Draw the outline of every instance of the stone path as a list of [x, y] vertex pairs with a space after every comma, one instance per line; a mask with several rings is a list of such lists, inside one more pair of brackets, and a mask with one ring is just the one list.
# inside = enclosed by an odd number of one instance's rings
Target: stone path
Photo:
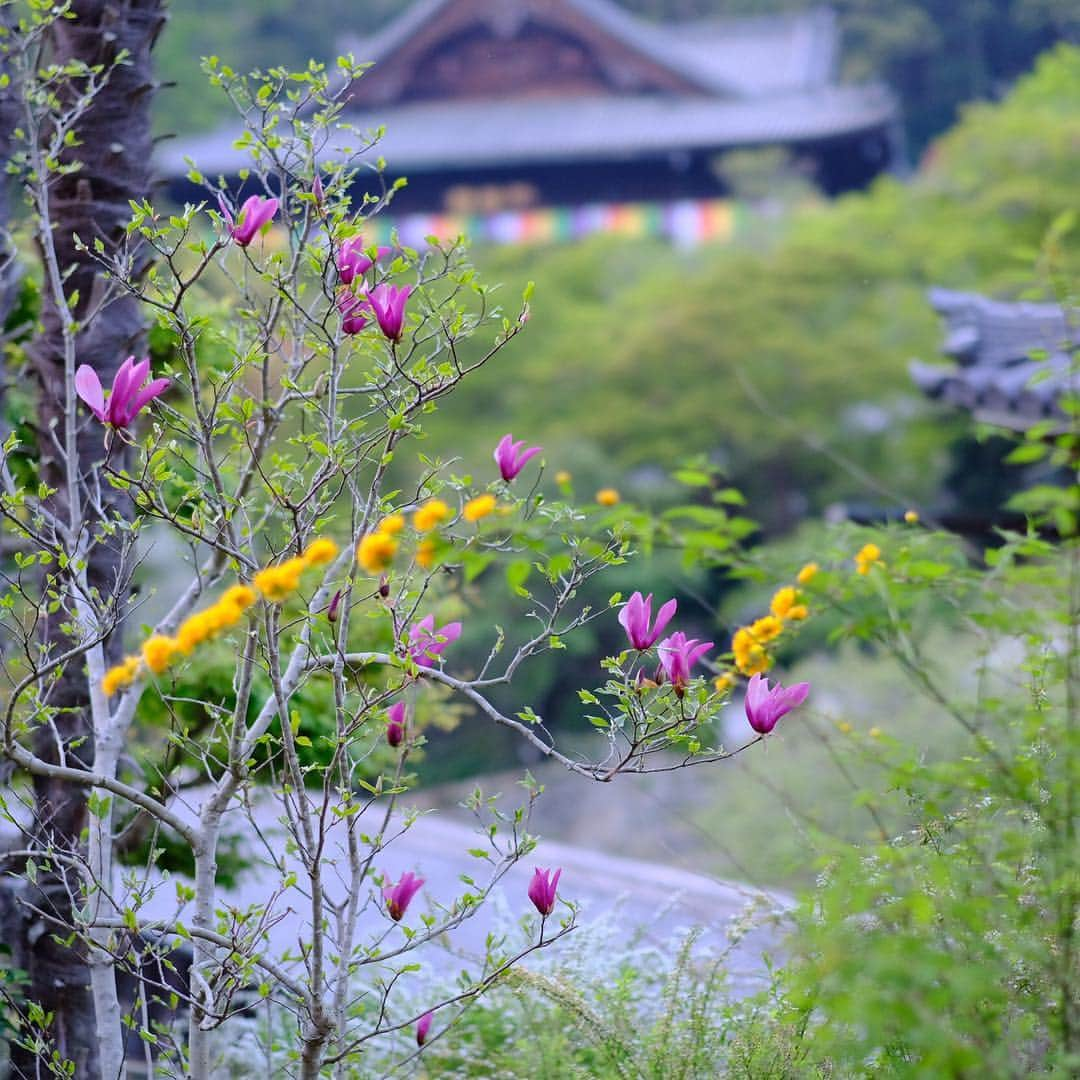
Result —
[[[496, 925], [497, 912], [533, 913], [526, 891], [534, 866], [563, 868], [559, 895], [580, 905], [580, 925], [606, 916], [618, 905], [620, 918], [626, 920], [627, 935], [653, 945], [668, 942], [678, 930], [702, 927], [702, 945], [719, 950], [727, 946], [729, 925], [755, 909], [755, 927], [740, 940], [729, 957], [730, 986], [735, 994], [749, 993], [763, 985], [762, 953], [778, 949], [782, 913], [791, 903], [783, 896], [716, 880], [685, 869], [606, 853], [556, 841], [542, 840], [535, 851], [508, 872], [496, 888], [495, 903], [486, 906], [447, 935], [451, 945], [458, 954], [482, 956], [485, 937]], [[468, 872], [478, 884], [486, 880], [489, 864], [468, 854], [468, 849], [483, 846], [476, 830], [446, 813], [425, 813], [375, 861], [376, 868], [395, 878], [408, 869], [423, 876], [426, 884], [406, 916], [406, 924], [419, 928], [419, 916], [432, 902], [449, 905], [463, 890], [460, 875]], [[303, 897], [284, 895], [274, 905], [282, 916], [268, 931], [265, 944], [271, 957], [298, 956], [298, 945], [308, 931]], [[279, 883], [280, 875], [267, 858], [245, 872], [237, 888], [220, 890], [218, 906], [243, 909], [254, 903], [265, 903]], [[256, 823], [275, 853], [285, 850], [285, 829], [276, 821], [277, 809], [268, 799], [254, 810]], [[142, 912], [143, 917], [170, 918], [175, 910], [174, 889], [170, 886], [160, 889]], [[330, 828], [326, 859], [344, 865], [344, 828]], [[244, 819], [236, 813], [225, 831], [244, 830]], [[385, 918], [372, 908], [364, 916], [366, 926]], [[336, 880], [330, 888], [338, 899], [344, 892]], [[573, 934], [555, 948], [572, 946]], [[190, 909], [181, 916], [190, 921]], [[391, 936], [388, 946], [400, 939]]]

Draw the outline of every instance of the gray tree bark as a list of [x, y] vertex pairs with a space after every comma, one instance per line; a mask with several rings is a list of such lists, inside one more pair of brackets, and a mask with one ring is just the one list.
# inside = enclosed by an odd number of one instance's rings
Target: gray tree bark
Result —
[[[68, 153], [82, 168], [51, 183], [50, 225], [60, 270], [70, 271], [63, 284], [79, 324], [75, 345], [77, 363], [94, 366], [106, 389], [126, 356], [146, 352], [146, 324], [137, 299], [117, 294], [91, 319], [84, 321], [109, 291], [97, 265], [73, 243], [76, 233], [87, 245], [100, 238], [108, 251], [123, 245], [131, 200], [144, 200], [150, 190], [152, 76], [151, 50], [164, 21], [163, 0], [74, 0], [75, 20], [58, 20], [52, 33], [52, 60], [111, 66], [122, 52], [126, 54], [77, 126], [80, 144]], [[61, 1054], [75, 1063], [78, 1078], [101, 1076], [85, 948], [64, 942], [44, 920], [28, 918], [21, 923], [23, 938], [16, 949], [25, 957], [30, 979], [28, 995], [54, 1016], [51, 1034]], [[55, 491], [50, 508], [59, 519], [69, 520], [67, 465], [55, 448], [66, 444], [64, 320], [47, 273], [43, 293], [42, 330], [28, 351], [38, 388], [39, 467], [42, 479]], [[76, 850], [87, 821], [87, 789], [61, 780], [35, 776], [35, 831], [30, 844], [43, 850]], [[93, 742], [85, 666], [80, 660], [69, 665], [49, 689], [49, 701], [68, 763], [92, 764]], [[70, 920], [72, 896], [78, 897], [77, 876], [58, 867], [48, 874], [40, 874], [34, 901], [62, 923]], [[123, 602], [118, 540], [108, 540], [91, 546], [88, 574], [91, 585]], [[103, 433], [100, 425], [83, 423], [78, 441], [80, 468], [101, 459]], [[41, 639], [55, 651], [67, 647], [62, 610], [42, 622]], [[52, 763], [61, 759], [55, 731], [44, 725], [35, 732], [34, 751]], [[122, 655], [121, 634], [115, 630], [105, 644], [106, 656], [113, 663]], [[126, 448], [116, 439], [109, 459], [116, 468], [125, 466]], [[35, 1063], [15, 1053], [12, 1066], [33, 1075]], [[121, 495], [102, 485], [113, 509], [123, 510]], [[93, 530], [96, 523], [88, 513], [84, 528]], [[72, 100], [80, 87], [69, 87]]]

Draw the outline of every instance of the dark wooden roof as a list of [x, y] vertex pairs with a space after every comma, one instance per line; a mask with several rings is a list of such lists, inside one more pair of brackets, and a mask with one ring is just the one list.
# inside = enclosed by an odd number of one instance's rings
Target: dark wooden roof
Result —
[[917, 386], [930, 397], [969, 410], [977, 420], [1016, 430], [1026, 430], [1036, 422], [1048, 420], [1066, 422], [1059, 400], [1067, 386], [1074, 360], [1071, 354], [1080, 344], [1080, 331], [1059, 306], [1052, 304], [995, 301], [975, 294], [934, 288], [928, 294], [931, 305], [944, 319], [946, 335], [941, 351], [955, 362], [947, 367], [913, 361], [908, 368]]

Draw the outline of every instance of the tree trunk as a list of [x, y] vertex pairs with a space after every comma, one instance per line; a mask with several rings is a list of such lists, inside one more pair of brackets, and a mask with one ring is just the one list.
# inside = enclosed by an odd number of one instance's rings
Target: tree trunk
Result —
[[[13, 194], [11, 181], [5, 172], [0, 171], [0, 332], [2, 332], [15, 304], [21, 274], [10, 234], [11, 212]], [[18, 86], [13, 79], [6, 86], [0, 86], [0, 162], [9, 161], [13, 148], [12, 143], [19, 116]], [[2, 409], [6, 384], [6, 373], [3, 362], [3, 351], [0, 349], [0, 437], [4, 436]], [[0, 26], [9, 30], [14, 20], [14, 10], [10, 7], [0, 7]], [[0, 54], [0, 75], [10, 76], [3, 54]]]
[[[146, 351], [146, 327], [139, 301], [119, 294], [84, 325], [87, 314], [98, 307], [108, 287], [95, 264], [74, 246], [75, 233], [88, 245], [99, 238], [109, 252], [124, 243], [130, 200], [144, 200], [150, 189], [152, 75], [150, 51], [164, 21], [163, 0], [74, 0], [75, 20], [58, 20], [51, 35], [52, 60], [61, 65], [73, 61], [110, 67], [119, 53], [127, 53], [76, 126], [80, 144], [67, 153], [82, 164], [81, 169], [50, 183], [50, 224], [57, 257], [68, 299], [77, 297], [73, 313], [79, 325], [75, 340], [76, 363], [95, 367], [106, 389], [125, 357]], [[48, 925], [30, 920], [23, 950], [30, 974], [29, 996], [54, 1016], [51, 1033], [61, 1054], [75, 1063], [77, 1077], [101, 1076], [86, 948], [63, 943]], [[39, 467], [42, 480], [55, 490], [49, 509], [61, 520], [71, 520], [66, 469], [76, 467], [83, 473], [102, 457], [103, 429], [79, 411], [78, 462], [66, 463], [55, 448], [65, 446], [68, 387], [65, 365], [64, 319], [47, 272], [43, 295], [42, 330], [29, 351], [39, 391]], [[42, 724], [35, 733], [34, 752], [49, 762], [59, 761], [58, 733], [69, 762], [93, 763], [93, 738], [85, 664], [80, 659], [62, 670], [47, 698], [56, 711], [53, 728]], [[77, 849], [87, 821], [87, 789], [62, 780], [35, 777], [35, 847], [63, 852]], [[119, 538], [98, 541], [89, 549], [88, 578], [103, 596], [115, 596], [120, 610], [126, 597], [120, 564]], [[36, 901], [60, 921], [70, 921], [72, 896], [78, 898], [77, 874], [58, 867], [48, 874], [39, 873]], [[69, 645], [62, 625], [68, 615], [62, 610], [42, 619], [41, 638], [53, 653]], [[124, 651], [120, 633], [114, 631], [104, 644], [108, 663], [116, 662]], [[121, 493], [102, 485], [107, 508], [125, 512]], [[121, 469], [128, 453], [120, 440], [114, 440], [109, 462]], [[84, 529], [95, 529], [89, 506], [83, 508]], [[33, 1062], [13, 1061], [15, 1065], [33, 1074]], [[69, 87], [72, 101], [80, 87]]]

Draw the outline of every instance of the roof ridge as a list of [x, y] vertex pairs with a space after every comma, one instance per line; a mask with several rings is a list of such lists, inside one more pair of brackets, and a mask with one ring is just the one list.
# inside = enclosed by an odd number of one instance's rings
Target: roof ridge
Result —
[[[652, 23], [622, 7], [616, 0], [560, 0], [565, 12], [590, 24], [593, 33], [605, 36], [649, 64], [676, 77], [682, 86], [713, 96], [740, 99], [774, 93], [785, 87], [820, 90], [836, 81], [839, 41], [835, 11], [823, 4], [803, 11], [735, 16], [715, 16], [706, 21]], [[458, 0], [417, 0], [367, 39], [351, 33], [342, 46], [364, 61], [385, 62], [434, 20]], [[520, 0], [520, 11], [543, 22], [547, 6], [537, 0]], [[496, 16], [508, 0], [487, 0], [487, 7], [476, 11], [480, 18]]]

